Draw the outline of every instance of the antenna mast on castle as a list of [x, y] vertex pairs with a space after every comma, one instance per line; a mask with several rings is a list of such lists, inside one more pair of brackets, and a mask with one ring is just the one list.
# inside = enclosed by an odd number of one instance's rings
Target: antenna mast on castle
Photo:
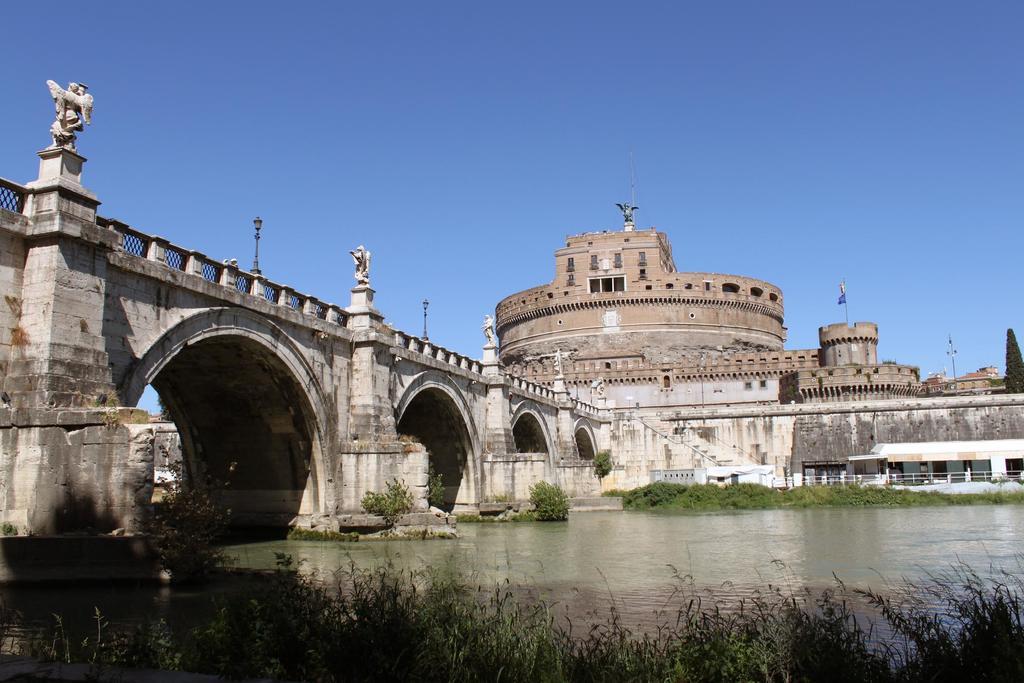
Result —
[[636, 206], [636, 178], [634, 156], [632, 148], [630, 151], [630, 202], [632, 206]]

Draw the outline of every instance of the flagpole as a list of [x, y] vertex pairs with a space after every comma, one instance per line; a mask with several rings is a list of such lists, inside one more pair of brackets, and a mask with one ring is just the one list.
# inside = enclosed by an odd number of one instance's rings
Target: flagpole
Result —
[[848, 328], [849, 326], [848, 302], [845, 290], [845, 279], [843, 280], [844, 288], [844, 309], [846, 320], [846, 324]]

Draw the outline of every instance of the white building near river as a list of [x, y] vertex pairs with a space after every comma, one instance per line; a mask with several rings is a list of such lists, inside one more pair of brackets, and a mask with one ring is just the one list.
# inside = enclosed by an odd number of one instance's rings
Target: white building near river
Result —
[[875, 445], [870, 454], [849, 456], [847, 474], [856, 478], [877, 478], [889, 483], [962, 482], [1008, 479], [1019, 480], [1024, 470], [1024, 439], [1000, 440], [897, 443]]

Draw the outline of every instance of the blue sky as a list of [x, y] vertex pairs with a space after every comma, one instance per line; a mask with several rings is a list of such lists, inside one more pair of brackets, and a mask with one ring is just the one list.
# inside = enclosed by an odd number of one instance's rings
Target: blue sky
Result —
[[629, 151], [635, 153], [640, 223], [669, 233], [679, 269], [743, 274], [772, 281], [784, 290], [790, 348], [816, 347], [818, 325], [843, 320], [836, 284], [847, 279], [851, 320], [875, 320], [881, 328], [880, 356], [920, 366], [924, 374], [947, 366], [946, 335], [954, 334], [960, 371], [1003, 362], [1005, 329], [1024, 330], [1020, 304], [1024, 206], [1024, 2], [891, 2], [517, 3], [185, 3], [104, 2], [66, 7], [57, 21], [50, 6], [19, 2], [4, 8], [5, 36], [0, 175], [20, 182], [33, 179], [52, 113], [44, 80], [85, 81], [96, 98], [95, 124], [80, 137], [79, 151], [89, 158], [84, 181], [104, 202], [100, 212], [214, 257], [252, 261], [251, 218], [264, 218], [261, 264], [269, 278], [344, 305], [352, 282], [348, 250], [362, 242], [373, 251], [377, 302], [391, 323], [413, 333], [422, 329], [422, 298], [430, 298], [430, 338], [459, 351], [479, 355], [481, 319], [504, 295], [551, 280], [554, 252], [566, 234], [620, 226], [615, 203], [629, 196]]

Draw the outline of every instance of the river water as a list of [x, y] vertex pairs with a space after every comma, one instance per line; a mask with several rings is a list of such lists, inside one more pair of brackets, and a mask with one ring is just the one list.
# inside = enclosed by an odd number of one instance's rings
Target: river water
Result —
[[[808, 589], [814, 592], [834, 585], [833, 573], [850, 588], [882, 588], [947, 570], [953, 562], [964, 562], [982, 574], [998, 571], [1020, 572], [1024, 540], [1023, 507], [1012, 505], [903, 508], [829, 508], [702, 513], [598, 512], [573, 514], [568, 523], [521, 523], [461, 524], [457, 540], [327, 543], [303, 541], [263, 541], [231, 544], [226, 549], [241, 568], [274, 568], [277, 553], [286, 553], [306, 571], [330, 578], [333, 572], [352, 566], [367, 568], [389, 563], [402, 569], [455, 571], [470, 583], [487, 586], [499, 583], [564, 607], [575, 616], [599, 615], [612, 605], [630, 619], [643, 622], [671, 612], [695, 592], [733, 601], [774, 586], [788, 594]], [[47, 620], [52, 612], [87, 618], [96, 605], [112, 622], [164, 618], [173, 624], [193, 622], [209, 611], [210, 596], [247, 589], [243, 580], [225, 578], [200, 590], [158, 587], [94, 586], [0, 589], [0, 597], [34, 621]]]

